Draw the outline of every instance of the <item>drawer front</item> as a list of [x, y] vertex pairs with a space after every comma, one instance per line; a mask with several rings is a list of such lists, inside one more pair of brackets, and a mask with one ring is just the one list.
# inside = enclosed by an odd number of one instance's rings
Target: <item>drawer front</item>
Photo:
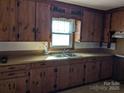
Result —
[[29, 74], [25, 71], [15, 71], [11, 72], [1, 72], [0, 75], [0, 79], [5, 79], [18, 77], [23, 77], [28, 75]]
[[48, 67], [56, 66], [57, 64], [58, 63], [53, 61], [49, 61], [47, 62], [43, 62], [31, 64], [33, 65], [30, 67], [34, 68], [37, 68]]
[[6, 66], [0, 67], [0, 72], [6, 72], [11, 71], [24, 70], [26, 69], [26, 65], [15, 65], [13, 66]]

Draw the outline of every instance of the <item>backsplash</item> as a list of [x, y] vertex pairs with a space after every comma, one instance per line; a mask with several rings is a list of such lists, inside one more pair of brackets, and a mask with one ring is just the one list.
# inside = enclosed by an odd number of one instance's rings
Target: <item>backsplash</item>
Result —
[[116, 50], [117, 53], [120, 54], [124, 54], [124, 39], [117, 39]]
[[46, 43], [48, 42], [0, 42], [0, 51], [31, 51], [40, 50], [40, 51], [44, 50], [44, 46], [48, 45]]
[[100, 48], [99, 43], [95, 42], [75, 42], [75, 49], [86, 48]]

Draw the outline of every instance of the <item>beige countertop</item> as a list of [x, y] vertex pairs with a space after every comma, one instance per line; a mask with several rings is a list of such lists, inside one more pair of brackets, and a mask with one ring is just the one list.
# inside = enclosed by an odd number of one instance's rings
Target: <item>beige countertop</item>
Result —
[[0, 66], [10, 65], [19, 64], [26, 64], [40, 62], [48, 61], [53, 60], [64, 60], [73, 59], [86, 58], [97, 57], [108, 56], [112, 56], [112, 54], [102, 53], [104, 54], [100, 53], [78, 53], [79, 56], [77, 57], [70, 57], [72, 58], [68, 57], [70, 58], [66, 57], [56, 57], [50, 54], [46, 55], [32, 55], [28, 56], [30, 55], [24, 56], [10, 57], [8, 57], [8, 62], [6, 63], [0, 63]]

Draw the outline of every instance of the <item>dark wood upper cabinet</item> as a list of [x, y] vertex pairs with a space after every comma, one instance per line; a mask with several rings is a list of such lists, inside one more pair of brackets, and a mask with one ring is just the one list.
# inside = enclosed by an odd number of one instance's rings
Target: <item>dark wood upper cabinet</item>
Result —
[[49, 3], [41, 2], [36, 2], [36, 41], [48, 41], [50, 36], [51, 26], [51, 19], [50, 8], [50, 4]]
[[54, 2], [56, 3], [52, 3], [52, 10], [51, 8], [52, 12], [52, 16], [55, 17], [61, 17], [68, 18], [77, 19], [81, 19], [82, 15], [82, 7], [81, 7], [74, 5], [67, 4], [58, 2]]
[[104, 33], [103, 42], [108, 43], [110, 42], [110, 26], [111, 18], [111, 14], [110, 13], [106, 13], [104, 17]]
[[124, 14], [124, 9], [122, 10], [116, 11], [112, 13], [111, 22], [111, 27], [110, 31], [124, 31], [124, 16], [123, 18]]
[[84, 9], [83, 12], [82, 28], [81, 41], [92, 42], [100, 42], [101, 40], [101, 34], [103, 30], [103, 17], [104, 19], [103, 15], [104, 15], [102, 12], [90, 9]]
[[18, 40], [21, 41], [34, 41], [35, 39], [35, 34], [34, 30], [35, 26], [35, 1], [27, 0], [18, 0], [17, 3], [18, 4], [17, 7], [18, 12], [17, 10], [18, 14], [18, 33], [19, 35]]
[[9, 14], [10, 16], [9, 7], [9, 0], [0, 0], [0, 41], [8, 41], [9, 37]]

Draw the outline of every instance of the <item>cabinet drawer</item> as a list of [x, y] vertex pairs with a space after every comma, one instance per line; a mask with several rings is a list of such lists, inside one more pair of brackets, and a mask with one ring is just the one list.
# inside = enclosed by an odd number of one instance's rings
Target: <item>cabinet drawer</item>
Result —
[[36, 68], [49, 67], [56, 66], [57, 64], [57, 62], [53, 61], [47, 61], [49, 62], [46, 61], [44, 62], [43, 62], [32, 64], [31, 68], [32, 66], [32, 68]]
[[26, 69], [26, 65], [16, 65], [14, 66], [6, 66], [0, 67], [0, 72], [4, 72], [13, 71], [22, 70]]
[[27, 76], [29, 74], [25, 71], [15, 71], [11, 72], [1, 72], [0, 75], [0, 79], [6, 79], [11, 78], [20, 77]]

